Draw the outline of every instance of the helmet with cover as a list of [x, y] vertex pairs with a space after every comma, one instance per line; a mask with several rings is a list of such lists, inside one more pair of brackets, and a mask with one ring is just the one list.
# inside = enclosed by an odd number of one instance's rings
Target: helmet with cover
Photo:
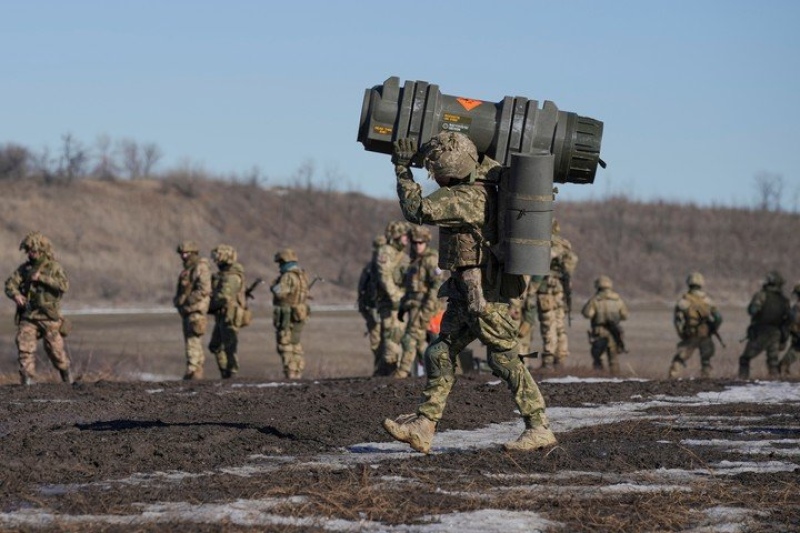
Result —
[[176, 250], [178, 254], [189, 253], [199, 253], [199, 245], [194, 241], [189, 240], [181, 242], [178, 246]]
[[767, 273], [765, 280], [765, 285], [768, 285], [778, 287], [782, 286], [784, 283], [784, 279], [781, 274], [777, 271], [774, 270]]
[[289, 248], [285, 248], [277, 252], [274, 257], [274, 261], [279, 263], [296, 262], [299, 260], [296, 254], [293, 249]]
[[691, 288], [693, 287], [700, 288], [704, 287], [705, 283], [704, 278], [702, 274], [698, 272], [691, 272], [687, 277], [686, 281], [687, 285]]
[[395, 241], [399, 239], [408, 233], [408, 226], [405, 222], [401, 221], [393, 221], [388, 223], [385, 232], [385, 236], [388, 241]]
[[39, 231], [34, 231], [27, 234], [22, 241], [19, 248], [26, 253], [34, 252], [46, 255], [52, 255], [52, 244], [50, 240]]
[[232, 246], [224, 244], [220, 244], [211, 251], [211, 256], [215, 263], [220, 264], [232, 264], [236, 262], [237, 258], [237, 252]]
[[600, 275], [595, 281], [595, 288], [599, 290], [606, 289], [612, 289], [613, 285], [611, 278], [605, 275]]
[[469, 177], [478, 165], [478, 154], [474, 143], [464, 133], [443, 131], [432, 138], [423, 146], [422, 151], [424, 155], [423, 163], [428, 172], [440, 186], [445, 186], [454, 180], [459, 181]]
[[431, 240], [431, 233], [430, 229], [425, 226], [421, 225], [412, 225], [409, 234], [412, 242], [422, 242], [429, 243]]

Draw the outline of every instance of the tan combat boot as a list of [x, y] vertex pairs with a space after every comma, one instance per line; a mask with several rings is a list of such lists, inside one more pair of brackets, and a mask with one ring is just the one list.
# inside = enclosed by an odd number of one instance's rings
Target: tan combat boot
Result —
[[673, 360], [670, 367], [668, 375], [669, 378], [672, 379], [679, 377], [681, 371], [685, 366], [682, 360], [676, 357]]
[[504, 443], [503, 448], [507, 451], [533, 451], [557, 445], [557, 440], [554, 434], [549, 428], [547, 416], [542, 413], [540, 423], [538, 420], [536, 426], [532, 427], [533, 422], [526, 417], [525, 422], [526, 428], [523, 432], [516, 440]]
[[393, 420], [387, 418], [383, 422], [384, 429], [394, 438], [399, 441], [407, 443], [415, 450], [425, 454], [429, 453], [436, 426], [436, 423], [421, 415], [410, 414], [400, 416]]

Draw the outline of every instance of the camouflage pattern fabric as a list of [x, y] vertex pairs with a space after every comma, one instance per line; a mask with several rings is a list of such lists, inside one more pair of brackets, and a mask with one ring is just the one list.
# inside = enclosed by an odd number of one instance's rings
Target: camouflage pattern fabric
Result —
[[782, 338], [788, 329], [790, 318], [790, 306], [788, 298], [783, 294], [780, 285], [766, 284], [754, 295], [748, 307], [748, 313], [751, 317], [751, 323], [748, 329], [748, 341], [742, 354], [739, 359], [739, 378], [748, 380], [750, 369], [750, 361], [761, 353], [766, 351], [766, 360], [769, 376], [776, 376], [780, 373], [779, 366]]
[[605, 353], [608, 363], [610, 374], [615, 375], [619, 373], [619, 364], [618, 357], [621, 352], [621, 348], [611, 328], [621, 331], [620, 323], [628, 318], [628, 310], [626, 305], [619, 294], [609, 288], [601, 288], [588, 300], [581, 311], [583, 316], [590, 320], [589, 340], [591, 345], [591, 354], [593, 361], [593, 369], [598, 370], [603, 370], [603, 357]]
[[193, 374], [203, 369], [205, 358], [202, 339], [207, 329], [207, 315], [210, 303], [212, 290], [211, 281], [211, 270], [209, 262], [205, 258], [201, 258], [195, 253], [188, 253], [184, 261], [184, 267], [178, 278], [176, 292], [173, 302], [182, 319], [182, 327], [185, 344], [185, 354], [187, 370], [187, 374]]
[[[483, 181], [482, 177], [501, 170], [500, 165], [485, 156], [474, 183], [465, 181], [441, 188], [423, 199], [420, 185], [415, 183], [408, 168], [396, 166], [397, 190], [401, 208], [406, 219], [414, 223], [440, 226], [439, 267], [451, 270], [451, 275], [439, 291], [440, 296], [447, 298], [447, 307], [444, 314], [439, 335], [424, 353], [427, 381], [417, 413], [435, 422], [440, 420], [450, 392], [456, 379], [455, 364], [458, 354], [477, 338], [489, 348], [488, 362], [494, 374], [503, 379], [511, 391], [517, 406], [527, 425], [534, 427], [545, 425], [545, 403], [534, 380], [518, 356], [517, 323], [510, 317], [508, 300], [499, 296], [499, 271], [490, 274], [489, 268], [496, 266], [490, 256], [489, 243], [496, 241], [496, 189]], [[480, 281], [482, 302], [477, 302], [474, 288], [463, 274], [476, 269], [481, 275], [470, 279]]]
[[677, 300], [673, 313], [673, 323], [680, 339], [670, 366], [669, 377], [673, 378], [678, 377], [682, 368], [686, 368], [687, 362], [695, 351], [699, 351], [701, 367], [701, 377], [709, 377], [712, 368], [711, 360], [715, 353], [715, 347], [711, 333], [710, 324], [714, 324], [717, 329], [722, 321], [722, 317], [709, 295], [698, 286], [694, 285]]
[[789, 376], [791, 365], [799, 359], [800, 355], [800, 300], [792, 306], [790, 313], [789, 325], [790, 345], [780, 363], [780, 368], [781, 374]]
[[60, 307], [62, 297], [69, 287], [67, 275], [61, 266], [53, 257], [50, 247], [44, 247], [36, 259], [31, 259], [17, 268], [5, 283], [5, 293], [10, 299], [24, 301], [24, 306], [18, 306], [16, 318], [18, 325], [16, 340], [18, 352], [19, 370], [22, 380], [35, 378], [35, 354], [38, 338], [42, 338], [46, 354], [54, 366], [60, 370], [69, 370], [70, 362], [60, 330], [63, 322]]
[[295, 262], [286, 262], [281, 264], [281, 273], [271, 286], [271, 290], [273, 294], [273, 324], [275, 328], [277, 349], [282, 361], [284, 376], [290, 379], [300, 379], [305, 366], [304, 352], [301, 342], [301, 334], [309, 314], [308, 298], [309, 290], [309, 283], [307, 275]]
[[401, 300], [404, 294], [403, 281], [410, 260], [409, 256], [405, 251], [405, 246], [399, 238], [379, 247], [376, 257], [377, 283], [376, 303], [380, 321], [381, 342], [379, 348], [379, 362], [376, 375], [390, 375], [395, 369], [398, 361], [402, 355], [402, 348], [400, 344], [404, 330], [404, 324], [399, 320], [398, 315]]
[[571, 243], [566, 239], [554, 233], [551, 245], [551, 268], [550, 272], [539, 285], [537, 296], [537, 310], [543, 344], [542, 368], [561, 364], [569, 355], [569, 348], [566, 327], [567, 304], [565, 298], [563, 281], [565, 273], [571, 277], [577, 267], [578, 257], [572, 250]]
[[404, 286], [406, 291], [401, 304], [406, 326], [404, 334], [401, 340], [402, 356], [397, 366], [396, 377], [405, 377], [411, 374], [417, 360], [423, 360], [425, 350], [428, 346], [427, 337], [427, 330], [432, 318], [442, 308], [437, 294], [442, 283], [442, 272], [438, 265], [438, 251], [426, 247], [424, 252], [417, 257], [413, 258], [405, 276]]
[[377, 371], [379, 364], [379, 352], [381, 336], [380, 327], [380, 319], [377, 311], [376, 302], [376, 293], [377, 289], [375, 255], [364, 267], [359, 277], [357, 307], [366, 325], [366, 335], [368, 338], [370, 349], [373, 355], [373, 373]]
[[219, 270], [212, 277], [212, 291], [209, 312], [215, 315], [215, 324], [209, 345], [209, 349], [216, 359], [222, 378], [230, 378], [239, 371], [238, 361], [236, 356], [238, 349], [238, 332], [240, 325], [237, 320], [244, 308], [245, 298], [244, 294], [245, 288], [244, 269], [240, 263], [236, 262], [231, 264], [225, 263], [218, 264]]

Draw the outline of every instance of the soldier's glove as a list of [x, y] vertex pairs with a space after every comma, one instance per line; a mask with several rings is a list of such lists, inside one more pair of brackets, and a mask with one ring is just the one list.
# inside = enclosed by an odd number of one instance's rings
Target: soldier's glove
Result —
[[393, 145], [392, 163], [397, 166], [408, 167], [417, 153], [418, 149], [416, 141], [412, 138], [402, 138], [395, 141]]

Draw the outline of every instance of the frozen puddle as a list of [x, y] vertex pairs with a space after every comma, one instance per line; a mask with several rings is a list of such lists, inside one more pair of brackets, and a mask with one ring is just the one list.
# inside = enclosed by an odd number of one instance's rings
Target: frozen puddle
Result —
[[[742, 403], [800, 403], [800, 383], [756, 382], [730, 388], [718, 393], [703, 393], [690, 397], [657, 397], [651, 401], [570, 408], [548, 407], [548, 416], [556, 433], [598, 425], [633, 420], [650, 420], [692, 428], [711, 427], [731, 435], [732, 439], [685, 440], [680, 443], [688, 447], [710, 446], [752, 457], [752, 461], [721, 461], [700, 469], [658, 469], [617, 475], [608, 473], [563, 471], [555, 474], [523, 474], [504, 477], [515, 484], [493, 491], [556, 491], [570, 494], [578, 500], [602, 493], [607, 496], [652, 492], [691, 492], [695, 483], [746, 472], [764, 473], [793, 471], [800, 467], [800, 428], [770, 428], [767, 417], [655, 415], [646, 411], [651, 408], [678, 404], [696, 406]], [[12, 528], [77, 526], [90, 523], [114, 526], [138, 526], [169, 523], [230, 524], [245, 526], [282, 526], [337, 531], [433, 533], [457, 530], [461, 533], [482, 532], [533, 532], [553, 529], [560, 526], [531, 512], [496, 511], [488, 509], [473, 512], [425, 517], [425, 524], [392, 526], [368, 521], [333, 520], [325, 518], [297, 518], [274, 513], [276, 507], [302, 507], [305, 499], [295, 498], [242, 500], [219, 504], [198, 504], [183, 502], [136, 505], [141, 511], [125, 515], [60, 515], [36, 508], [0, 514], [0, 528]], [[224, 474], [248, 477], [265, 475], [289, 464], [298, 469], [324, 466], [333, 469], [345, 469], [357, 464], [370, 464], [417, 455], [404, 444], [391, 442], [353, 444], [339, 453], [324, 454], [299, 465], [293, 457], [255, 455], [243, 466], [201, 473], [167, 472], [143, 473], [93, 484], [111, 490], [116, 486], [133, 484], [160, 485], [176, 484], [189, 477], [209, 477]], [[432, 452], [437, 454], [497, 447], [503, 442], [516, 438], [523, 428], [521, 422], [508, 422], [469, 431], [445, 431], [436, 435]], [[750, 509], [716, 507], [697, 511], [697, 532], [745, 531], [757, 511]], [[79, 490], [83, 485], [42, 486], [42, 494], [51, 495]], [[384, 483], [398, 485], [413, 483], [410, 479], [386, 477]], [[464, 496], [491, 500], [492, 492], [480, 495], [464, 492]], [[764, 436], [754, 440], [735, 438], [746, 431], [752, 436]]]

